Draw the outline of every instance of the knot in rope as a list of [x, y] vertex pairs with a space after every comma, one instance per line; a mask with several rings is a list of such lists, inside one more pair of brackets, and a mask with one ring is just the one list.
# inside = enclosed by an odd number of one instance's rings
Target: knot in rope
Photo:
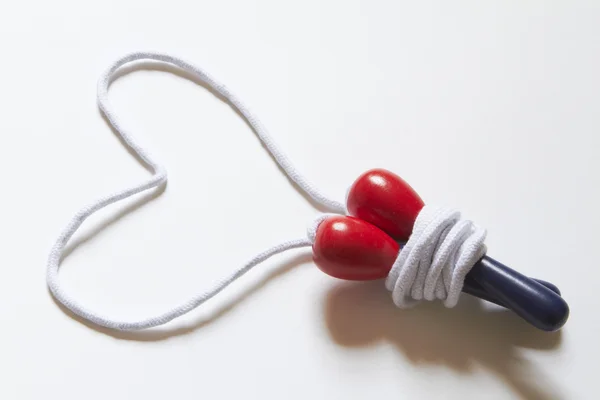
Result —
[[485, 240], [486, 231], [468, 220], [461, 219], [461, 214], [457, 210], [426, 205], [419, 214], [415, 222], [411, 236], [400, 252], [391, 269], [385, 282], [386, 288], [392, 292], [392, 299], [397, 307], [408, 308], [423, 300], [443, 300], [446, 307], [454, 307], [457, 303], [463, 287], [464, 279], [473, 266], [486, 252]]

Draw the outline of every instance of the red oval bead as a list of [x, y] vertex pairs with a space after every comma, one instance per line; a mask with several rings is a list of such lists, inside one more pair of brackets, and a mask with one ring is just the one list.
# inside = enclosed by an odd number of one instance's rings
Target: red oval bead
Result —
[[316, 232], [315, 241], [313, 245], [313, 255], [316, 265], [325, 273], [334, 277], [347, 280], [374, 280], [386, 277], [394, 262], [399, 252], [399, 245], [387, 234], [372, 224], [353, 217], [341, 216], [332, 216], [321, 222]]
[[384, 169], [373, 169], [362, 174], [351, 186], [347, 199], [347, 208], [349, 213], [378, 227], [397, 240], [406, 241], [410, 236], [415, 221], [424, 204], [418, 194], [403, 180], [398, 176]]

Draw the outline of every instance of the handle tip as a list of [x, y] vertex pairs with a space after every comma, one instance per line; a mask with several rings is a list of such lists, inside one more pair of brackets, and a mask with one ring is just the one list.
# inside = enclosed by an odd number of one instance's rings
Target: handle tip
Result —
[[489, 295], [539, 329], [550, 332], [556, 331], [562, 328], [568, 319], [570, 312], [568, 305], [564, 299], [560, 296], [560, 292], [556, 286], [545, 282], [541, 283], [525, 276], [511, 269], [488, 256], [484, 256], [474, 267], [469, 274]]

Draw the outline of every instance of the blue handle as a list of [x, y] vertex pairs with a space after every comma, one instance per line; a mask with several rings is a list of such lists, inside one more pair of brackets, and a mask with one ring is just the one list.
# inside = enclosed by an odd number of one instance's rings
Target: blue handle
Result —
[[463, 291], [512, 310], [517, 314], [536, 327], [545, 331], [555, 331], [561, 328], [567, 321], [569, 314], [569, 308], [557, 287], [547, 282], [531, 279], [511, 269], [488, 256], [484, 256], [471, 270], [467, 276]]
[[[468, 274], [465, 279], [464, 284], [462, 291], [468, 294], [479, 298], [495, 304], [505, 308], [509, 308], [499, 300], [490, 295], [483, 287]], [[561, 295], [560, 291], [555, 285], [545, 281], [539, 279], [531, 278], [533, 279], [551, 290], [556, 294]]]

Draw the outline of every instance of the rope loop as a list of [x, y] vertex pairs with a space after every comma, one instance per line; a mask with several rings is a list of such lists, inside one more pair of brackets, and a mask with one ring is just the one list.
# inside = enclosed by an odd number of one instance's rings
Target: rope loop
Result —
[[51, 250], [47, 265], [47, 284], [54, 297], [68, 309], [77, 315], [95, 324], [109, 328], [127, 331], [146, 329], [164, 324], [191, 311], [213, 297], [252, 268], [271, 257], [287, 250], [311, 246], [311, 240], [304, 238], [287, 241], [276, 245], [259, 254], [221, 280], [215, 283], [213, 287], [195, 296], [186, 302], [156, 316], [133, 321], [121, 321], [109, 318], [87, 308], [68, 295], [60, 283], [58, 274], [65, 247], [69, 241], [86, 219], [96, 212], [108, 206], [137, 194], [161, 186], [167, 182], [166, 169], [153, 158], [150, 154], [124, 126], [113, 111], [108, 98], [108, 88], [122, 66], [138, 61], [153, 61], [167, 64], [185, 71], [204, 83], [218, 94], [244, 117], [254, 132], [289, 178], [305, 192], [317, 203], [329, 210], [340, 213], [344, 211], [344, 205], [325, 196], [301, 175], [277, 145], [261, 123], [233, 93], [203, 70], [181, 59], [165, 54], [146, 52], [138, 52], [124, 56], [113, 63], [99, 79], [97, 90], [97, 100], [99, 108], [115, 131], [123, 141], [152, 171], [152, 176], [142, 182], [102, 198], [84, 207], [75, 214], [60, 234]]

